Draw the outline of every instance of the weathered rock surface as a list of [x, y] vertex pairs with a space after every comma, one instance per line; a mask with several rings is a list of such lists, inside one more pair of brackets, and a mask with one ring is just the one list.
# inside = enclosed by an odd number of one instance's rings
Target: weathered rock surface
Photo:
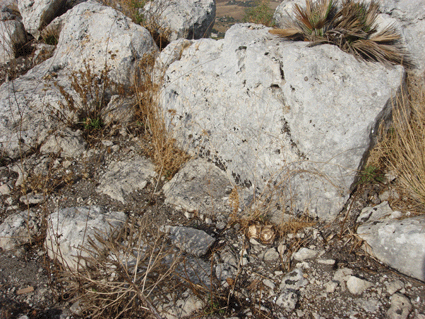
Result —
[[232, 189], [231, 181], [227, 175], [213, 164], [203, 159], [196, 159], [188, 162], [163, 188], [164, 195], [166, 196], [166, 203], [190, 212], [198, 212], [201, 214], [214, 215], [220, 213], [228, 213], [232, 210], [229, 204], [229, 194]]
[[126, 221], [127, 217], [123, 212], [110, 212], [99, 206], [93, 206], [91, 207], [75, 207], [59, 209], [55, 212], [49, 215], [47, 219], [48, 225], [47, 234], [45, 244], [49, 257], [60, 262], [71, 269], [75, 269], [80, 266], [84, 266], [84, 262], [79, 260], [78, 256], [89, 256], [81, 247], [86, 247], [89, 236], [94, 240], [94, 234], [97, 233], [106, 237], [113, 227], [118, 227]]
[[[131, 20], [115, 10], [92, 1], [88, 1], [78, 5], [66, 13], [63, 23], [60, 39], [53, 57], [40, 64], [12, 83], [5, 83], [0, 88], [0, 149], [13, 158], [42, 143], [48, 135], [50, 130], [55, 128], [59, 122], [63, 127], [63, 122], [75, 118], [75, 112], [67, 108], [64, 95], [59, 91], [59, 85], [74, 98], [74, 105], [77, 109], [88, 107], [92, 101], [88, 101], [86, 106], [81, 102], [81, 98], [71, 88], [70, 76], [72, 72], [85, 71], [87, 64], [93, 74], [98, 74], [106, 68], [110, 70], [108, 75], [114, 82], [128, 87], [136, 75], [137, 65], [144, 55], [156, 52], [157, 48], [152, 38], [146, 29], [131, 22]], [[108, 94], [114, 94], [114, 86], [110, 86]], [[80, 83], [80, 85], [94, 85], [94, 83]]]
[[425, 226], [425, 216], [420, 216], [400, 220], [388, 219], [373, 220], [358, 227], [357, 232], [360, 237], [367, 242], [365, 249], [374, 256], [391, 267], [407, 275], [411, 276], [420, 280], [425, 281], [425, 234], [423, 230]]
[[36, 0], [38, 1], [30, 0], [18, 0], [19, 10], [23, 19], [23, 23], [27, 32], [31, 34], [37, 39], [40, 34], [40, 30], [53, 20], [56, 16], [59, 11], [65, 4], [67, 0]]
[[167, 111], [168, 121], [180, 146], [194, 155], [201, 155], [227, 170], [237, 183], [263, 189], [266, 182], [271, 180], [285, 187], [281, 195], [293, 204], [296, 211], [307, 211], [324, 219], [333, 219], [344, 205], [363, 159], [372, 143], [371, 139], [380, 120], [388, 115], [391, 97], [401, 85], [402, 67], [387, 68], [375, 63], [358, 62], [353, 56], [344, 53], [334, 46], [325, 45], [309, 48], [306, 43], [284, 41], [269, 34], [268, 28], [256, 25], [243, 24], [234, 26], [226, 32], [225, 39], [217, 41], [204, 39], [192, 42], [189, 47], [179, 47], [180, 59], [171, 64], [166, 72], [161, 98], [161, 106]]
[[105, 194], [118, 201], [125, 202], [125, 196], [135, 191], [144, 189], [143, 188], [156, 176], [154, 164], [148, 159], [140, 157], [137, 157], [127, 161], [117, 161], [110, 164], [105, 174], [100, 179], [100, 184], [96, 191]]
[[194, 256], [199, 257], [204, 256], [215, 241], [215, 239], [206, 233], [204, 231], [187, 227], [170, 226], [166, 226], [165, 230], [168, 234], [173, 244], [175, 245], [183, 251], [188, 253]]
[[24, 211], [16, 214], [11, 215], [4, 220], [4, 221], [0, 226], [0, 247], [4, 250], [12, 250], [18, 248], [22, 245], [30, 242], [32, 238], [37, 232], [39, 228], [36, 222], [36, 217], [32, 212], [28, 212]]
[[159, 28], [163, 30], [169, 30], [168, 40], [171, 41], [181, 38], [192, 39], [207, 38], [210, 34], [214, 24], [216, 12], [216, 5], [215, 0], [155, 0], [146, 4], [142, 11], [146, 20], [152, 19], [159, 24]]
[[5, 63], [15, 58], [15, 55], [19, 50], [27, 41], [27, 36], [23, 25], [21, 21], [15, 20], [6, 20], [4, 21], [0, 21], [0, 63]]
[[65, 128], [58, 131], [48, 137], [43, 145], [41, 146], [40, 151], [42, 153], [60, 153], [61, 156], [66, 158], [67, 157], [78, 158], [85, 150], [87, 144], [84, 140], [82, 136], [81, 131], [73, 131], [69, 128]]
[[402, 294], [396, 293], [391, 298], [391, 306], [387, 313], [388, 319], [406, 319], [410, 313], [412, 308], [412, 305], [410, 301], [407, 297]]
[[[400, 1], [394, 0], [378, 0], [377, 2], [380, 6], [381, 13], [376, 21], [378, 25], [378, 30], [380, 30], [385, 26], [392, 24], [401, 34], [405, 45], [411, 56], [412, 61], [415, 63], [417, 73], [421, 75], [425, 70], [425, 46], [424, 41], [417, 41], [425, 38], [425, 0], [419, 0]], [[288, 0], [282, 2], [276, 9], [273, 17], [278, 27], [283, 27], [283, 21], [288, 17], [294, 17], [294, 8], [295, 4], [305, 7], [305, 0]], [[366, 3], [372, 0], [367, 0]]]

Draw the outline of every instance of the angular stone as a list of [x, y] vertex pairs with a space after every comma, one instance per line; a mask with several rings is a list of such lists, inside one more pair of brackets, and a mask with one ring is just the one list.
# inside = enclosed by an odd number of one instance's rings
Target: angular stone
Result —
[[84, 140], [81, 131], [73, 131], [69, 128], [65, 128], [58, 131], [48, 137], [45, 142], [40, 148], [40, 152], [45, 154], [48, 153], [59, 153], [63, 157], [74, 158], [78, 158], [85, 150], [87, 144]]
[[412, 305], [410, 301], [406, 296], [399, 293], [395, 293], [391, 298], [391, 306], [387, 313], [387, 318], [390, 319], [406, 319], [411, 311], [412, 309]]
[[275, 261], [279, 259], [279, 254], [276, 250], [275, 248], [271, 248], [267, 250], [264, 255], [264, 261]]
[[308, 284], [308, 280], [304, 278], [302, 269], [296, 268], [292, 271], [292, 272], [288, 274], [283, 278], [281, 283], [280, 286], [280, 290], [288, 289], [297, 290], [302, 287]]
[[166, 226], [164, 230], [168, 233], [172, 243], [178, 247], [183, 251], [195, 256], [199, 257], [204, 256], [215, 241], [215, 239], [203, 231], [196, 229], [187, 227], [171, 226]]
[[93, 236], [97, 233], [105, 238], [112, 228], [121, 226], [126, 220], [127, 216], [122, 212], [110, 212], [99, 206], [93, 206], [89, 207], [75, 207], [59, 209], [47, 217], [48, 226], [45, 244], [49, 257], [62, 263], [64, 266], [74, 270], [85, 265], [84, 261], [79, 260], [78, 256], [88, 256], [88, 254], [80, 248], [86, 247], [89, 236], [96, 242]]
[[230, 213], [231, 209], [228, 199], [228, 190], [232, 189], [232, 185], [227, 175], [217, 167], [203, 159], [196, 159], [190, 161], [163, 187], [163, 191], [166, 198], [165, 203], [180, 207], [185, 210], [192, 212], [196, 211], [202, 214], [213, 215], [219, 213]]
[[425, 281], [424, 261], [425, 259], [425, 234], [423, 230], [425, 226], [425, 216], [419, 216], [400, 220], [381, 220], [363, 224], [357, 230], [357, 234], [368, 244], [363, 248], [368, 252], [386, 264], [409, 276]]
[[385, 284], [387, 291], [390, 295], [392, 295], [398, 291], [404, 288], [405, 287], [404, 283], [400, 280], [394, 280], [396, 281], [389, 282]]
[[11, 188], [8, 186], [10, 185], [4, 184], [0, 186], [0, 195], [9, 195], [11, 192]]
[[158, 23], [160, 28], [169, 32], [167, 39], [171, 42], [180, 38], [192, 39], [207, 38], [209, 37], [214, 24], [216, 13], [216, 5], [215, 0], [155, 0], [146, 4], [142, 11], [146, 20], [152, 19]]
[[393, 212], [387, 201], [385, 201], [380, 204], [373, 207], [369, 207], [363, 208], [357, 220], [358, 223], [362, 223], [368, 221], [370, 222], [379, 220], [390, 216]]
[[27, 39], [26, 33], [23, 25], [20, 21], [16, 20], [8, 20], [4, 21], [0, 21], [0, 65], [10, 61], [15, 58], [15, 56], [19, 49], [26, 43]]
[[105, 194], [118, 201], [125, 203], [125, 196], [137, 190], [143, 189], [151, 179], [153, 179], [156, 175], [154, 166], [150, 160], [138, 156], [130, 160], [113, 162], [109, 165], [105, 174], [100, 179], [100, 184], [97, 188], [98, 192]]
[[4, 250], [13, 250], [24, 244], [29, 243], [32, 237], [36, 234], [38, 230], [38, 226], [36, 222], [36, 217], [32, 213], [24, 212], [19, 213], [8, 216], [0, 226], [0, 247]]
[[282, 307], [288, 312], [292, 312], [296, 307], [299, 297], [297, 293], [291, 290], [285, 290], [284, 292], [280, 294], [276, 302], [277, 305]]
[[29, 193], [28, 194], [21, 196], [19, 200], [26, 205], [35, 205], [44, 202], [46, 198], [45, 197], [43, 194], [39, 194]]
[[365, 280], [359, 278], [355, 276], [350, 276], [347, 281], [347, 287], [350, 292], [351, 293], [357, 295], [361, 294], [367, 289], [374, 285], [373, 284]]
[[319, 252], [318, 251], [303, 247], [303, 248], [300, 249], [294, 254], [293, 255], [294, 260], [301, 261], [302, 261], [315, 258], [317, 256]]
[[[178, 59], [171, 64], [166, 71], [160, 103], [165, 112], [168, 125], [172, 128], [178, 144], [192, 155], [199, 155], [224, 168], [237, 184], [263, 190], [268, 182], [272, 181], [285, 186], [280, 192], [278, 198], [289, 198], [295, 210], [306, 211], [325, 219], [332, 219], [340, 211], [349, 195], [351, 187], [355, 181], [355, 172], [361, 167], [365, 153], [372, 145], [378, 122], [389, 117], [391, 106], [391, 99], [402, 83], [403, 67], [386, 68], [378, 63], [363, 63], [332, 45], [308, 47], [308, 43], [287, 41], [271, 35], [266, 27], [248, 24], [237, 24], [228, 30], [224, 39], [217, 41], [206, 39], [192, 41], [191, 45], [179, 51]], [[169, 50], [164, 55], [171, 56]]]
[[34, 38], [38, 39], [41, 29], [52, 21], [56, 16], [59, 11], [65, 4], [67, 0], [36, 0], [38, 1], [30, 0], [19, 0], [18, 2], [19, 10], [21, 14], [26, 31], [34, 36]]

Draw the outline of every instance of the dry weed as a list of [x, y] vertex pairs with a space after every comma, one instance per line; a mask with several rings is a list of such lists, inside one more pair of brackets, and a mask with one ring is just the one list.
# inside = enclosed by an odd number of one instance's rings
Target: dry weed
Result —
[[400, 93], [393, 104], [393, 123], [381, 145], [383, 149], [387, 165], [395, 174], [400, 185], [412, 199], [421, 205], [421, 210], [424, 211], [425, 205], [425, 86], [423, 80], [409, 76], [408, 81], [407, 88]]
[[175, 141], [166, 127], [165, 122], [164, 115], [158, 104], [159, 96], [161, 84], [153, 80], [154, 75], [153, 68], [155, 61], [155, 57], [151, 55], [147, 55], [140, 61], [141, 77], [137, 82], [135, 89], [138, 100], [138, 107], [136, 115], [140, 124], [144, 127], [146, 140], [145, 147], [155, 164], [157, 172], [169, 180], [189, 158], [188, 154], [176, 147]]
[[99, 232], [94, 238], [88, 238], [88, 247], [80, 249], [86, 253], [86, 257], [79, 256], [79, 271], [68, 269], [62, 273], [61, 281], [65, 282], [70, 294], [74, 295], [76, 300], [79, 300], [85, 315], [94, 318], [142, 317], [149, 313], [157, 318], [161, 318], [152, 300], [156, 299], [164, 302], [170, 292], [174, 290], [178, 282], [172, 279], [175, 267], [180, 263], [180, 256], [168, 245], [164, 236], [150, 221], [148, 216], [138, 220], [134, 219], [126, 223], [123, 228], [116, 229], [108, 235]]

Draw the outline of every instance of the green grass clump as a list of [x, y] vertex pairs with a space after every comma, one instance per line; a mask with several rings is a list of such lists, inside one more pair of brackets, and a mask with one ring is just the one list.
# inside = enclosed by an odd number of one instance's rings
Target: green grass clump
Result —
[[243, 20], [244, 22], [248, 22], [252, 23], [261, 24], [268, 26], [272, 26], [273, 16], [273, 12], [270, 8], [269, 5], [270, 1], [268, 0], [258, 0], [260, 1], [256, 1], [256, 5], [254, 7], [246, 9], [245, 16]]
[[340, 7], [337, 0], [306, 0], [306, 4], [305, 8], [295, 4], [295, 18], [288, 17], [284, 22], [282, 29], [276, 29], [270, 30], [271, 33], [292, 40], [310, 41], [312, 45], [325, 44], [331, 44], [336, 45], [345, 52], [352, 54], [359, 59], [379, 62], [388, 65], [400, 64], [408, 67], [412, 67], [407, 52], [401, 43], [401, 38], [394, 25], [390, 25], [378, 32], [376, 21], [379, 14], [379, 6], [377, 2], [373, 0], [369, 3], [363, 2], [355, 2], [352, 0], [344, 0]]

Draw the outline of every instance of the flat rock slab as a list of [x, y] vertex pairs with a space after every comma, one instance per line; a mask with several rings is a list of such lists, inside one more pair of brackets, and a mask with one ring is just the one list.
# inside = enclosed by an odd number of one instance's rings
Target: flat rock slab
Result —
[[81, 249], [86, 246], [89, 237], [94, 240], [94, 234], [97, 233], [106, 237], [113, 227], [118, 227], [126, 221], [127, 217], [123, 212], [110, 212], [99, 206], [92, 206], [90, 207], [75, 207], [60, 209], [49, 215], [47, 219], [48, 225], [45, 246], [51, 259], [57, 260], [70, 269], [76, 269], [86, 264], [79, 260], [79, 256], [89, 256], [86, 252]]
[[125, 203], [125, 196], [137, 190], [143, 189], [147, 184], [152, 179], [156, 176], [154, 164], [148, 159], [140, 157], [137, 157], [130, 160], [113, 162], [107, 167], [107, 171], [100, 179], [100, 184], [97, 189], [98, 192], [105, 194], [118, 201]]
[[364, 224], [358, 227], [357, 233], [367, 244], [364, 249], [370, 253], [381, 261], [407, 275], [425, 281], [425, 215], [401, 220], [388, 219], [370, 222]]
[[166, 198], [165, 203], [170, 204], [184, 210], [191, 212], [198, 212], [202, 214], [212, 215], [216, 213], [228, 213], [232, 210], [228, 204], [228, 198], [232, 185], [228, 176], [221, 170], [213, 164], [203, 159], [196, 159], [190, 161], [163, 187], [163, 191]]
[[204, 256], [215, 241], [215, 239], [202, 230], [187, 227], [171, 226], [166, 226], [165, 230], [168, 234], [173, 244], [180, 248], [183, 251], [195, 256], [199, 257]]

